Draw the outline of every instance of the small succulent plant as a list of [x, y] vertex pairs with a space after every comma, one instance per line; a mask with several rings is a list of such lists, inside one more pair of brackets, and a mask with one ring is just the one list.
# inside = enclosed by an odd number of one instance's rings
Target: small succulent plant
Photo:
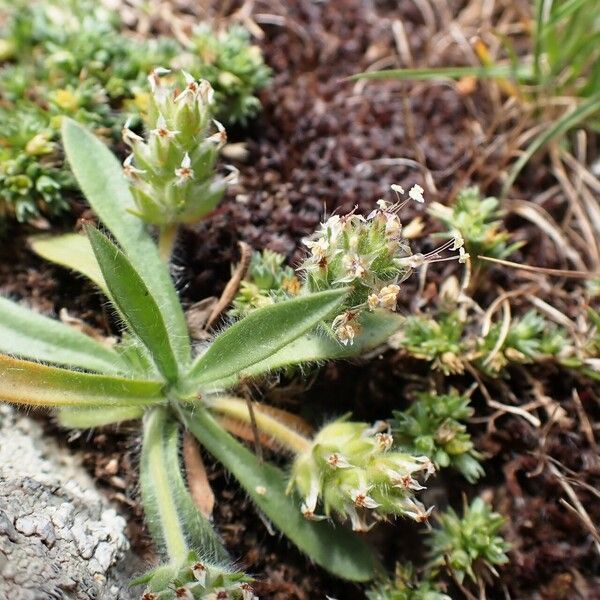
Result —
[[451, 508], [438, 516], [439, 526], [434, 528], [428, 537], [429, 553], [432, 567], [439, 568], [450, 567], [460, 583], [468, 576], [474, 583], [490, 573], [497, 575], [496, 567], [507, 563], [510, 546], [499, 534], [505, 519], [497, 513], [493, 512], [490, 506], [481, 498], [476, 498], [465, 510], [462, 518]]
[[224, 119], [230, 124], [245, 124], [260, 111], [261, 105], [255, 93], [268, 85], [271, 75], [271, 70], [264, 62], [259, 47], [251, 44], [250, 36], [247, 30], [239, 26], [232, 26], [227, 30], [215, 33], [207, 25], [199, 25], [194, 30], [191, 41], [195, 54], [200, 58], [201, 66], [197, 74], [211, 82], [215, 91], [215, 102], [218, 109], [217, 118]]
[[494, 324], [487, 335], [479, 341], [478, 352], [484, 357], [478, 360], [478, 367], [490, 375], [497, 375], [508, 363], [526, 363], [550, 357], [559, 358], [570, 351], [568, 340], [565, 331], [561, 328], [549, 323], [537, 311], [531, 310], [522, 317], [514, 320], [510, 325], [503, 341], [499, 347], [498, 342], [503, 326], [499, 323]]
[[233, 306], [229, 313], [232, 317], [243, 317], [253, 310], [285, 299], [300, 294], [301, 284], [293, 269], [285, 264], [285, 256], [267, 249], [260, 252], [253, 251], [247, 273], [233, 302]]
[[475, 450], [469, 434], [463, 421], [472, 416], [474, 411], [469, 405], [469, 398], [455, 393], [438, 395], [434, 393], [419, 393], [407, 410], [394, 412], [394, 418], [391, 422], [392, 431], [397, 446], [406, 451], [425, 455], [433, 461], [437, 468], [453, 467], [462, 473], [471, 484], [485, 473], [479, 462], [482, 456]]
[[432, 362], [433, 368], [442, 371], [445, 375], [462, 373], [464, 369], [463, 357], [465, 353], [465, 324], [458, 310], [441, 311], [432, 315], [414, 315], [408, 316], [401, 330], [394, 337], [391, 344], [395, 347], [402, 348], [416, 358]]
[[431, 216], [440, 220], [447, 228], [447, 232], [439, 235], [443, 237], [454, 237], [459, 233], [464, 240], [466, 250], [475, 261], [479, 255], [488, 256], [501, 259], [505, 258], [522, 245], [521, 243], [510, 243], [510, 234], [502, 228], [501, 218], [503, 213], [499, 210], [499, 200], [493, 197], [483, 198], [477, 187], [468, 187], [460, 191], [452, 206], [446, 206], [436, 202], [431, 203], [428, 210]]
[[408, 563], [403, 565], [397, 564], [394, 580], [382, 584], [367, 591], [367, 596], [368, 600], [451, 600], [450, 596], [445, 594], [440, 591], [436, 583], [431, 578], [430, 573], [426, 573], [419, 579], [412, 564]]

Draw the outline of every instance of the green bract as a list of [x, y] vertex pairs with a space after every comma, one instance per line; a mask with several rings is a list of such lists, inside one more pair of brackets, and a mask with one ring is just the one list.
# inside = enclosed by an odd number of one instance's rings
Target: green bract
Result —
[[508, 562], [507, 551], [511, 548], [499, 534], [505, 518], [495, 512], [480, 498], [476, 498], [465, 510], [462, 520], [452, 508], [439, 516], [439, 527], [434, 529], [428, 539], [430, 557], [433, 567], [444, 568], [447, 564], [452, 569], [456, 578], [462, 583], [466, 575], [475, 582], [489, 572], [497, 574], [494, 567]]
[[[382, 344], [398, 327], [399, 317], [378, 308], [368, 313], [352, 346], [342, 346], [323, 325], [338, 314], [355, 288], [340, 284], [314, 292], [304, 291], [296, 296], [253, 311], [225, 329], [204, 347], [192, 347], [183, 312], [166, 264], [142, 221], [135, 216], [135, 202], [119, 163], [106, 146], [75, 121], [64, 120], [63, 142], [70, 166], [82, 190], [107, 233], [88, 226], [85, 237], [69, 235], [53, 239], [35, 238], [32, 245], [42, 254], [89, 277], [107, 297], [122, 326], [121, 340], [109, 347], [61, 323], [36, 314], [4, 298], [0, 299], [0, 358], [3, 375], [0, 379], [0, 400], [59, 409], [59, 421], [69, 427], [90, 427], [142, 417], [143, 437], [140, 477], [143, 503], [153, 537], [167, 558], [167, 563], [140, 579], [147, 587], [148, 598], [192, 597], [213, 599], [213, 594], [226, 589], [232, 598], [252, 598], [246, 577], [228, 568], [228, 555], [208, 520], [198, 512], [188, 492], [178, 461], [181, 430], [188, 429], [239, 481], [264, 515], [314, 561], [342, 578], [363, 581], [372, 578], [380, 567], [368, 546], [348, 529], [306, 519], [299, 509], [302, 500], [286, 490], [287, 477], [283, 471], [270, 463], [262, 463], [224, 429], [224, 415], [246, 424], [253, 420], [246, 401], [224, 393], [245, 377], [260, 375], [282, 367], [354, 355]], [[378, 437], [370, 439], [373, 458], [364, 457], [369, 479], [392, 476], [377, 469], [384, 466], [407, 473], [427, 469], [428, 462], [391, 452], [377, 451]], [[260, 431], [301, 452], [311, 444], [281, 420], [271, 418], [256, 406], [256, 424]], [[408, 499], [408, 490], [382, 495], [382, 514], [396, 512], [395, 504], [405, 497], [404, 509], [419, 508]]]
[[474, 411], [469, 405], [469, 401], [467, 397], [456, 394], [439, 395], [431, 393], [419, 393], [414, 403], [405, 412], [394, 411], [394, 419], [391, 423], [394, 439], [399, 448], [412, 452], [423, 454], [431, 459], [438, 468], [452, 466], [461, 472], [470, 483], [474, 482], [485, 473], [479, 462], [482, 457], [474, 448], [463, 421], [472, 416]]

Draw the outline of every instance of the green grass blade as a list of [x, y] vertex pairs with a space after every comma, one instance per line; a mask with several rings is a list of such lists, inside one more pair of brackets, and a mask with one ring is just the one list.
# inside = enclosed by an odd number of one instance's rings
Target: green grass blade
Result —
[[347, 78], [352, 81], [359, 80], [397, 79], [406, 80], [412, 79], [417, 80], [428, 80], [445, 78], [448, 79], [458, 79], [468, 76], [474, 76], [478, 78], [506, 78], [511, 77], [519, 80], [528, 79], [531, 75], [531, 69], [525, 66], [519, 66], [516, 68], [511, 65], [495, 65], [491, 66], [438, 67], [427, 68], [393, 69], [378, 71], [363, 72]]
[[122, 373], [128, 370], [126, 364], [117, 352], [103, 345], [86, 335], [64, 324], [34, 312], [7, 299], [0, 297], [0, 352], [36, 361], [40, 361], [104, 373]]
[[91, 206], [104, 224], [111, 232], [143, 280], [146, 286], [162, 311], [164, 320], [167, 324], [171, 345], [181, 363], [186, 364], [190, 362], [191, 349], [185, 317], [167, 267], [161, 260], [156, 246], [140, 219], [129, 213], [129, 209], [133, 209], [135, 204], [119, 163], [107, 147], [84, 127], [66, 117], [63, 121], [62, 134], [65, 151], [68, 161], [81, 189]]
[[220, 427], [205, 409], [201, 408], [193, 414], [187, 411], [182, 413], [186, 426], [202, 445], [232, 473], [266, 517], [314, 562], [339, 577], [355, 581], [366, 581], [372, 579], [379, 570], [379, 563], [369, 547], [359, 536], [342, 526], [334, 527], [330, 522], [316, 522], [305, 519], [300, 510], [300, 500], [294, 495], [286, 495], [286, 477], [283, 471], [267, 463], [260, 462], [257, 457]]
[[89, 408], [144, 406], [164, 402], [162, 382], [127, 379], [122, 377], [84, 373], [40, 364], [0, 355], [0, 401], [10, 402], [32, 406], [60, 407], [71, 406]]
[[[390, 312], [381, 310], [371, 313], [365, 313], [361, 318], [362, 333], [356, 337], [352, 345], [344, 346], [330, 336], [324, 334], [315, 329], [291, 342], [266, 359], [247, 368], [244, 374], [248, 376], [254, 376], [294, 365], [317, 363], [329, 360], [347, 359], [359, 356], [385, 343], [401, 326], [404, 321], [403, 317]], [[238, 381], [238, 375], [214, 382], [209, 386], [215, 390], [233, 387]]]
[[347, 289], [327, 291], [285, 301], [256, 310], [227, 329], [217, 337], [208, 349], [196, 362], [190, 374], [193, 384], [202, 385], [236, 374], [240, 374], [249, 367], [267, 358], [284, 346], [302, 335], [328, 316], [340, 306], [347, 294]]
[[171, 347], [166, 323], [158, 306], [144, 282], [125, 254], [109, 239], [95, 228], [88, 228], [88, 234], [91, 245], [112, 299], [126, 323], [149, 351], [157, 367], [167, 380], [173, 382], [178, 378], [177, 360]]
[[71, 233], [57, 236], [39, 235], [33, 236], [28, 239], [31, 249], [37, 254], [46, 260], [72, 270], [85, 276], [106, 294], [107, 287], [88, 239], [85, 235]]
[[210, 523], [196, 508], [182, 478], [179, 456], [179, 424], [168, 417], [167, 409], [157, 408], [148, 413], [144, 421], [144, 435], [140, 471], [140, 482], [145, 514], [153, 538], [159, 547], [176, 563], [185, 561], [190, 550], [197, 549], [208, 559], [215, 562], [229, 559], [227, 553]]
[[570, 130], [582, 123], [600, 111], [600, 94], [597, 94], [564, 115], [545, 131], [536, 137], [519, 158], [512, 167], [508, 176], [503, 185], [501, 194], [503, 198], [508, 194], [516, 178], [525, 165], [534, 155], [539, 150], [550, 141], [565, 134]]
[[83, 429], [94, 428], [130, 420], [135, 420], [141, 418], [144, 413], [144, 408], [132, 406], [133, 407], [101, 408], [64, 408], [60, 409], [57, 419], [60, 425], [66, 428], [75, 429]]

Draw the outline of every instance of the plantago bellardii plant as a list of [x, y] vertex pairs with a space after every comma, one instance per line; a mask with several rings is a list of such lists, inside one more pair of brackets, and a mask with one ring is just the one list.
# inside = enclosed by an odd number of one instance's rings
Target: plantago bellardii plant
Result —
[[[342, 260], [338, 276], [327, 285], [320, 272], [303, 267], [315, 283], [304, 281], [297, 296], [254, 310], [201, 347], [192, 346], [179, 300], [166, 265], [142, 221], [135, 215], [137, 204], [117, 160], [99, 140], [73, 121], [64, 120], [63, 143], [74, 175], [109, 236], [92, 226], [71, 241], [78, 252], [62, 253], [60, 262], [88, 276], [104, 292], [123, 326], [122, 339], [111, 348], [65, 325], [32, 312], [8, 299], [0, 298], [0, 356], [0, 400], [58, 409], [60, 422], [69, 427], [88, 427], [140, 418], [144, 432], [140, 470], [142, 497], [151, 532], [168, 561], [139, 580], [147, 586], [148, 598], [196, 597], [209, 599], [220, 590], [251, 598], [246, 578], [228, 568], [228, 555], [208, 521], [195, 509], [182, 477], [177, 450], [181, 432], [187, 428], [238, 480], [265, 516], [314, 561], [345, 579], [367, 580], [380, 568], [365, 542], [344, 527], [334, 528], [328, 520], [319, 521], [301, 507], [312, 501], [313, 491], [305, 489], [303, 472], [333, 468], [327, 461], [336, 452], [352, 466], [339, 463], [344, 495], [336, 500], [334, 488], [324, 483], [318, 494], [325, 507], [357, 524], [354, 509], [369, 510], [374, 518], [397, 513], [424, 520], [428, 513], [414, 497], [420, 486], [412, 474], [430, 470], [429, 460], [389, 451], [389, 435], [360, 423], [340, 422], [326, 426], [313, 440], [303, 436], [254, 402], [254, 420], [246, 401], [230, 394], [240, 380], [289, 366], [353, 356], [382, 343], [398, 328], [400, 317], [385, 310], [394, 304], [382, 288], [399, 283], [412, 264], [397, 261], [399, 248], [403, 260], [411, 256], [403, 243], [385, 232], [395, 212], [383, 205], [366, 219], [350, 218], [337, 243], [353, 243], [353, 234], [359, 232], [358, 257], [372, 260], [373, 276], [367, 280]], [[255, 423], [258, 430], [297, 454], [291, 487], [284, 472], [268, 462], [262, 462], [227, 432], [222, 416]], [[341, 335], [334, 322], [340, 315], [359, 310], [350, 339]]]

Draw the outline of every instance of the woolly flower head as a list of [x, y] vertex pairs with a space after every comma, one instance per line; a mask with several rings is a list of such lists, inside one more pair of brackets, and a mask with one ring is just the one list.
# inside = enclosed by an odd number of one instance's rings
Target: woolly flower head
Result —
[[182, 71], [180, 86], [166, 83], [164, 77], [170, 74], [170, 70], [158, 68], [151, 73], [148, 79], [151, 91], [151, 99], [148, 111], [144, 118], [147, 132], [144, 138], [131, 130], [127, 123], [123, 131], [123, 140], [131, 149], [131, 153], [123, 163], [124, 173], [130, 182], [136, 205], [135, 214], [147, 222], [158, 225], [195, 222], [212, 211], [220, 199], [227, 185], [234, 177], [234, 173], [224, 177], [216, 174], [216, 163], [219, 151], [226, 142], [226, 131], [220, 123], [211, 119], [213, 98], [212, 86], [205, 80], [196, 81], [189, 73]]
[[414, 492], [425, 488], [416, 479], [420, 475], [426, 478], [435, 470], [429, 458], [391, 451], [393, 440], [384, 423], [378, 423], [371, 427], [364, 423], [339, 420], [326, 426], [317, 434], [308, 450], [297, 455], [293, 465], [290, 487], [295, 486], [303, 499], [301, 509], [306, 518], [313, 519], [327, 518], [333, 513], [350, 520], [354, 530], [363, 531], [371, 527], [374, 522], [389, 515], [405, 516], [421, 522], [428, 520], [431, 509], [427, 510], [414, 496]]
[[169, 564], [160, 566], [133, 581], [131, 585], [146, 585], [145, 590], [141, 596], [141, 600], [201, 600], [259, 600], [253, 592], [250, 578], [241, 572], [235, 571], [224, 566], [217, 565], [199, 559], [198, 554], [193, 550], [186, 561], [180, 565]]
[[[353, 211], [345, 216], [333, 215], [323, 223], [318, 231], [304, 242], [310, 253], [300, 268], [304, 275], [308, 289], [313, 292], [340, 287], [348, 287], [352, 290], [342, 312], [331, 323], [334, 334], [344, 344], [351, 344], [360, 331], [360, 316], [365, 311], [380, 309], [395, 310], [397, 298], [401, 291], [400, 284], [417, 268], [427, 263], [450, 259], [441, 255], [446, 250], [457, 250], [462, 248], [462, 240], [453, 238], [429, 254], [413, 254], [407, 240], [403, 238], [401, 221], [398, 214], [408, 200], [403, 200], [404, 189], [395, 184], [391, 187], [398, 199], [394, 204], [379, 199], [376, 209], [365, 217]], [[423, 189], [416, 185], [409, 192], [409, 198], [423, 203]], [[461, 256], [466, 255], [462, 249]]]

